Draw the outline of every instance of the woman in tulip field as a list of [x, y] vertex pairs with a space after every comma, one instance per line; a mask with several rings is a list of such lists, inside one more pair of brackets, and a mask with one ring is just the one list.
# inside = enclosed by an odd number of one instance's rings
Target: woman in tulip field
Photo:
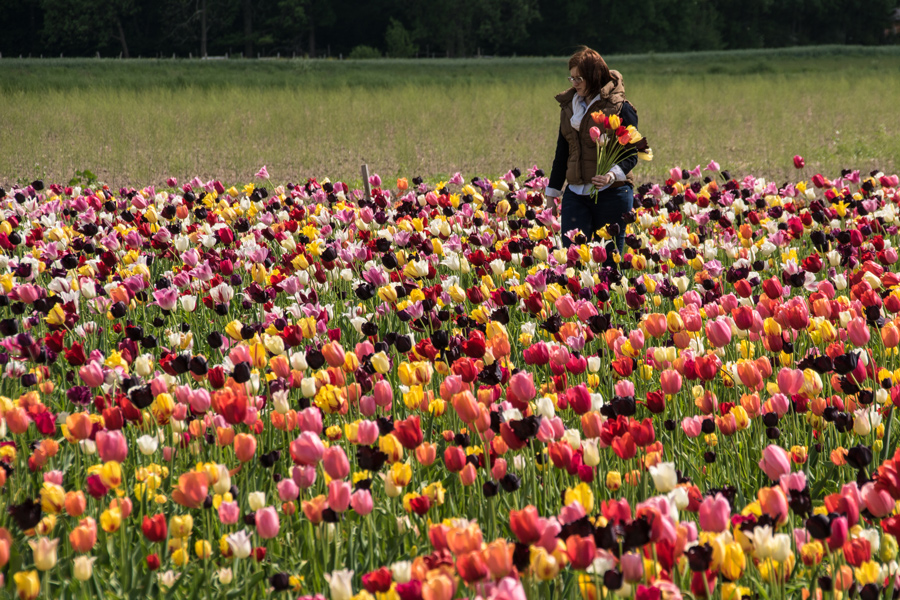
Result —
[[[631, 172], [638, 160], [637, 148], [630, 145], [642, 139], [636, 128], [638, 123], [636, 109], [626, 100], [622, 74], [609, 68], [598, 52], [583, 46], [569, 60], [571, 88], [555, 97], [561, 108], [560, 126], [555, 155], [546, 195], [551, 198], [562, 195], [560, 223], [563, 247], [569, 247], [574, 238], [579, 244], [592, 238], [601, 227], [610, 226], [615, 248], [623, 253], [625, 234], [624, 215], [632, 210], [634, 177]], [[560, 192], [565, 181], [567, 185], [564, 193]]]
[[165, 189], [28, 185], [0, 191], [2, 379], [0, 383], [0, 588], [6, 597], [333, 598], [412, 600], [562, 598], [897, 598], [900, 473], [894, 406], [900, 404], [900, 275], [896, 274], [900, 183], [896, 175], [851, 171], [778, 185], [753, 176], [735, 178], [712, 162], [704, 169], [672, 169], [669, 180], [636, 188], [639, 207], [626, 218], [625, 252], [606, 259], [611, 230], [564, 247], [540, 169], [512, 170], [496, 180], [455, 176], [436, 185], [402, 179], [387, 187], [374, 175], [371, 197], [329, 180], [273, 185], [264, 167], [253, 184], [229, 187], [217, 181], [167, 182]]

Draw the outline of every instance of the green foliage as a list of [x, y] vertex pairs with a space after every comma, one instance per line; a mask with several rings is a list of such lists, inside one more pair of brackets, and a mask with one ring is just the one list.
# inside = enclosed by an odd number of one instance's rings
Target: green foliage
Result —
[[83, 186], [90, 187], [99, 180], [98, 178], [94, 173], [87, 169], [76, 170], [74, 175], [68, 182], [68, 186]]
[[236, 56], [243, 51], [266, 56], [306, 55], [313, 57], [348, 55], [357, 45], [386, 49], [389, 57], [431, 56], [448, 57], [531, 55], [566, 55], [583, 43], [605, 54], [779, 47], [833, 43], [872, 45], [896, 43], [898, 37], [886, 35], [897, 0], [688, 0], [635, 0], [627, 4], [611, 0], [385, 0], [375, 3], [364, 0], [21, 0], [0, 3], [0, 23], [12, 23], [0, 38], [2, 56], [83, 56], [127, 54], [146, 57], [199, 55], [203, 9], [205, 5], [208, 54]]
[[354, 48], [347, 57], [352, 60], [369, 59], [376, 59], [381, 58], [381, 52], [377, 49], [373, 47], [365, 45], [359, 45]]
[[386, 56], [394, 58], [411, 58], [415, 56], [418, 51], [418, 46], [413, 42], [409, 32], [400, 21], [392, 18], [385, 34]]

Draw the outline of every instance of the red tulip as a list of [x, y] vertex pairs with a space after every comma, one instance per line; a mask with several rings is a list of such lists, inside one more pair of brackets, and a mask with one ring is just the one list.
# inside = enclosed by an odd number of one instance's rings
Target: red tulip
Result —
[[465, 553], [457, 557], [456, 564], [457, 571], [462, 579], [469, 584], [479, 581], [487, 577], [489, 572], [480, 552], [475, 551]]
[[145, 515], [142, 524], [142, 530], [145, 537], [151, 542], [156, 542], [165, 541], [167, 534], [167, 523], [165, 515], [161, 514], [157, 514], [152, 517]]
[[389, 591], [392, 583], [392, 572], [386, 567], [382, 567], [377, 570], [363, 575], [362, 580], [363, 585], [370, 594], [385, 593]]
[[405, 449], [409, 450], [413, 450], [423, 443], [424, 438], [420, 423], [420, 417], [417, 415], [395, 422], [393, 434]]
[[634, 457], [637, 451], [637, 447], [630, 433], [625, 433], [625, 434], [614, 439], [611, 444], [614, 451], [620, 459], [627, 460]]
[[593, 563], [597, 552], [596, 543], [593, 536], [588, 536], [570, 535], [566, 541], [566, 551], [572, 567], [579, 570], [585, 569]]
[[527, 545], [535, 543], [541, 538], [542, 529], [540, 526], [540, 519], [536, 507], [529, 505], [521, 510], [512, 510], [510, 513], [510, 528], [520, 543]]
[[796, 169], [802, 169], [805, 165], [805, 161], [802, 156], [796, 155], [793, 158], [793, 164]]

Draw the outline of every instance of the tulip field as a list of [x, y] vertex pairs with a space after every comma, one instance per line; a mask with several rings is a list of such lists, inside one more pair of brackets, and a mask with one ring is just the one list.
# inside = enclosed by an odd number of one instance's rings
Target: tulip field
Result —
[[476, 599], [895, 598], [900, 594], [900, 457], [895, 409], [900, 401], [900, 277], [897, 272], [900, 178], [882, 171], [818, 173], [796, 156], [792, 181], [780, 184], [749, 173], [729, 173], [716, 164], [674, 166], [663, 179], [638, 186], [621, 255], [614, 247], [618, 226], [571, 234], [572, 246], [563, 248], [556, 200], [544, 196], [548, 175], [536, 166], [483, 177], [457, 173], [441, 182], [370, 177], [371, 194], [325, 178], [294, 181], [264, 168], [240, 182], [168, 179], [163, 187], [74, 186], [38, 180], [0, 190], [0, 365], [0, 596], [23, 598], [248, 598], [422, 600]]

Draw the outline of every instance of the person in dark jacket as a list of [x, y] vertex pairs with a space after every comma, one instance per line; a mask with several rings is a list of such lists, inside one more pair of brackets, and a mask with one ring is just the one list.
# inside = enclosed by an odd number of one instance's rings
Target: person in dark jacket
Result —
[[[546, 195], [550, 197], [562, 196], [560, 221], [563, 247], [571, 246], [574, 230], [580, 230], [589, 242], [603, 226], [617, 224], [620, 228], [614, 240], [619, 253], [623, 252], [625, 233], [624, 214], [631, 210], [633, 201], [633, 177], [631, 171], [637, 162], [637, 152], [629, 153], [607, 173], [597, 174], [596, 143], [591, 139], [589, 130], [595, 124], [589, 114], [600, 111], [609, 116], [617, 114], [624, 126], [632, 125], [637, 129], [638, 121], [636, 110], [626, 99], [622, 75], [617, 71], [611, 70], [598, 52], [583, 46], [569, 60], [570, 80], [572, 87], [556, 96], [561, 108], [560, 126], [556, 150]], [[599, 191], [596, 200], [589, 195], [595, 188]], [[568, 185], [562, 193], [564, 181]]]

